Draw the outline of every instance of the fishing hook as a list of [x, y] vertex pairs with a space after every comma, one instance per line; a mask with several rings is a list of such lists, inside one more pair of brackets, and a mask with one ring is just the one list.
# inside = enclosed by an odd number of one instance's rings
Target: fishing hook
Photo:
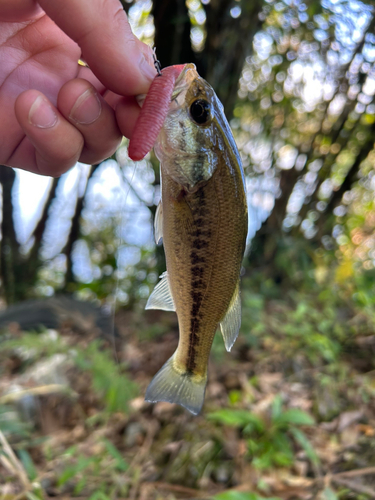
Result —
[[153, 55], [154, 65], [158, 75], [156, 76], [162, 76], [161, 68], [161, 64], [160, 62], [157, 58], [156, 53], [156, 47], [153, 47]]

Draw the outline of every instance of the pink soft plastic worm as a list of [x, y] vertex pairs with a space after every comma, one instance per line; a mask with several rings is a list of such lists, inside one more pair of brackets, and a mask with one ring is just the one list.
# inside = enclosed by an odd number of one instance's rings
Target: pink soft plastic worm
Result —
[[174, 65], [163, 69], [161, 76], [156, 76], [151, 85], [135, 125], [135, 127], [129, 143], [128, 154], [133, 161], [140, 161], [151, 150], [162, 127], [165, 119], [167, 115], [175, 83], [185, 65]]

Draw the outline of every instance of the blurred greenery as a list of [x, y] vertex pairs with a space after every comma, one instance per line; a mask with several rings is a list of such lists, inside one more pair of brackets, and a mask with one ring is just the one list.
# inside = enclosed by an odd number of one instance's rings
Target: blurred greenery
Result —
[[315, 452], [302, 430], [298, 429], [298, 426], [310, 426], [314, 424], [312, 417], [303, 411], [296, 408], [283, 411], [281, 396], [276, 396], [273, 401], [268, 418], [263, 418], [244, 410], [230, 409], [224, 409], [208, 414], [207, 417], [215, 422], [240, 428], [247, 442], [248, 452], [254, 467], [261, 470], [276, 466], [288, 466], [294, 462], [294, 455], [291, 438], [302, 447], [313, 464], [317, 465], [319, 461]]
[[[65, 354], [81, 372], [90, 374], [92, 387], [100, 398], [103, 404], [104, 412], [109, 413], [119, 411], [128, 411], [128, 401], [136, 396], [137, 390], [136, 384], [127, 377], [123, 366], [118, 365], [112, 354], [105, 349], [100, 341], [91, 341], [86, 347], [72, 346], [60, 337], [50, 336], [48, 332], [44, 334], [36, 333], [26, 333], [17, 339], [1, 341], [0, 335], [0, 343], [2, 350], [1, 358], [5, 358], [15, 352], [21, 357], [25, 356], [25, 366], [32, 365], [38, 360], [47, 359], [57, 354]], [[12, 423], [8, 422], [8, 426], [12, 427]]]
[[[309, 275], [314, 282], [314, 269], [322, 275], [327, 267], [337, 266], [336, 281], [374, 269], [374, 262], [373, 129], [375, 125], [374, 26], [371, 3], [330, 1], [253, 3], [251, 9], [245, 0], [229, 4], [222, 0], [213, 8], [210, 2], [194, 0], [181, 4], [178, 23], [174, 23], [174, 3], [166, 0], [123, 2], [136, 34], [151, 44], [153, 36], [160, 46], [159, 57], [164, 65], [182, 62], [188, 56], [217, 91], [224, 103], [240, 152], [245, 171], [250, 215], [248, 255], [244, 263], [248, 272], [257, 271], [278, 283], [285, 281], [300, 287]], [[165, 266], [161, 249], [152, 242], [152, 225], [160, 190], [160, 178], [157, 161], [152, 155], [136, 165], [127, 158], [126, 141], [112, 159], [91, 168], [80, 166], [48, 186], [49, 197], [38, 205], [39, 212], [29, 233], [21, 235], [22, 220], [16, 196], [4, 198], [3, 208], [2, 283], [2, 297], [10, 303], [32, 296], [43, 296], [63, 291], [100, 303], [134, 306], [145, 299]], [[7, 172], [0, 179], [5, 193], [22, 188], [22, 175]], [[171, 17], [160, 15], [167, 9]], [[232, 39], [231, 47], [223, 42]]]
[[231, 492], [221, 493], [213, 497], [214, 500], [281, 500], [278, 498], [274, 497], [270, 497], [266, 498], [262, 496], [260, 496], [254, 493], [246, 493], [234, 491]]

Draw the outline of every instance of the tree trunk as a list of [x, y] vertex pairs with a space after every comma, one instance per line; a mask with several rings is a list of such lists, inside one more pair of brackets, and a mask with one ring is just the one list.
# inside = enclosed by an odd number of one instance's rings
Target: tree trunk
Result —
[[212, 85], [224, 106], [228, 118], [231, 118], [237, 97], [238, 83], [246, 57], [252, 52], [251, 40], [262, 24], [258, 17], [263, 4], [258, 0], [251, 2], [244, 0], [237, 5], [241, 7], [241, 14], [237, 19], [231, 16], [230, 9], [233, 5], [232, 0], [215, 0], [203, 6], [206, 14], [206, 30], [207, 34], [205, 47], [201, 53], [195, 53], [192, 48], [190, 38], [191, 24], [185, 0], [154, 0], [152, 12], [154, 16], [155, 32], [155, 45], [157, 52], [157, 56], [163, 66], [191, 62], [196, 64], [199, 74]]
[[23, 300], [30, 296], [30, 291], [36, 282], [39, 270], [42, 264], [40, 257], [40, 250], [42, 242], [50, 205], [56, 194], [58, 179], [54, 179], [40, 219], [37, 224], [33, 232], [34, 244], [27, 256], [21, 252], [21, 248], [16, 236], [14, 225], [14, 208], [12, 198], [12, 191], [14, 184], [16, 175], [13, 169], [1, 165], [0, 170], [0, 182], [2, 186], [2, 234], [0, 264], [1, 264], [1, 292], [7, 303], [9, 304]]
[[[207, 34], [206, 45], [201, 56], [201, 62], [202, 72], [206, 79], [214, 88], [225, 109], [226, 114], [229, 119], [233, 116], [233, 111], [237, 98], [238, 82], [247, 56], [252, 53], [252, 41], [255, 34], [260, 28], [262, 23], [259, 18], [263, 3], [258, 0], [251, 1], [245, 0], [235, 3], [230, 0], [216, 0], [204, 5], [206, 16], [206, 26]], [[241, 14], [236, 19], [231, 16], [231, 8], [235, 6], [241, 8]]]
[[191, 62], [197, 64], [196, 58], [191, 46], [190, 39], [190, 20], [185, 0], [153, 0], [152, 13], [154, 17], [155, 31], [155, 36], [154, 43], [156, 48], [157, 58], [160, 60], [162, 67], [178, 64]]
[[2, 234], [0, 264], [1, 266], [2, 293], [8, 305], [14, 303], [17, 297], [17, 277], [16, 272], [19, 261], [19, 244], [16, 238], [13, 217], [13, 210], [12, 191], [16, 176], [15, 172], [12, 168], [4, 166], [0, 166], [0, 182], [2, 186]]

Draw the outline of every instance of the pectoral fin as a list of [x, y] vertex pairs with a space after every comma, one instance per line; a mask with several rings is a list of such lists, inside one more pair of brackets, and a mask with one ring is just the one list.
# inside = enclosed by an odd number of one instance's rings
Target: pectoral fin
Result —
[[238, 283], [226, 314], [222, 321], [220, 323], [220, 327], [222, 335], [224, 340], [225, 346], [227, 351], [230, 351], [238, 335], [241, 323], [241, 304], [240, 299], [239, 280]]
[[163, 237], [163, 224], [162, 213], [163, 215], [162, 206], [162, 202], [160, 201], [157, 207], [156, 214], [155, 212], [154, 227], [156, 245], [160, 243]]
[[175, 307], [170, 288], [169, 284], [168, 275], [165, 271], [160, 277], [161, 281], [157, 284], [150, 296], [147, 302], [145, 309], [158, 309], [168, 311], [175, 311]]

